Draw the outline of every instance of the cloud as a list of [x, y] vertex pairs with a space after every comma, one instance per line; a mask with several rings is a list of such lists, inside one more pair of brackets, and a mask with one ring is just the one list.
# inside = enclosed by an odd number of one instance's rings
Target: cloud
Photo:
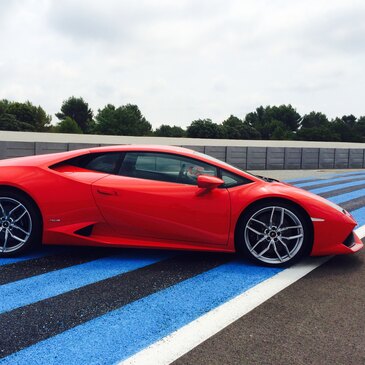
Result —
[[290, 103], [303, 113], [316, 109], [332, 116], [352, 113], [357, 115], [364, 114], [362, 95], [365, 78], [363, 71], [365, 44], [363, 40], [365, 36], [365, 4], [359, 0], [308, 0], [304, 2], [285, 0], [270, 1], [264, 0], [181, 0], [177, 2], [169, 0], [106, 0], [102, 1], [82, 0], [18, 0], [11, 2], [0, 2], [0, 42], [3, 46], [0, 61], [0, 98], [31, 100], [53, 114], [59, 110], [63, 100], [72, 95], [81, 96], [88, 101], [95, 111], [108, 103], [119, 105], [130, 102], [138, 104], [145, 115], [155, 126], [164, 123], [187, 125], [194, 119], [209, 117], [216, 121], [221, 121], [231, 114], [241, 116], [260, 105]]

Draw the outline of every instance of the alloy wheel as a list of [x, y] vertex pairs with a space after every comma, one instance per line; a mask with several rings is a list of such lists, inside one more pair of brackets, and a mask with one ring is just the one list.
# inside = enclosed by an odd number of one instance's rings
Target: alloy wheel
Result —
[[9, 253], [17, 251], [26, 244], [30, 237], [32, 232], [32, 218], [26, 206], [17, 200], [9, 197], [0, 197], [0, 253]]
[[281, 264], [289, 261], [295, 257], [302, 247], [304, 238], [304, 229], [301, 220], [289, 209], [279, 206], [267, 206], [254, 213], [247, 222], [244, 231], [244, 237], [246, 245], [250, 253], [259, 261], [270, 264]]

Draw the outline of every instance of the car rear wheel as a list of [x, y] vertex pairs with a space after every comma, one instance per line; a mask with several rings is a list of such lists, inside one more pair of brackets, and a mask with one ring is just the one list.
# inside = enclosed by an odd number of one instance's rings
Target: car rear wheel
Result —
[[18, 255], [28, 250], [40, 242], [40, 236], [41, 234], [39, 214], [32, 201], [22, 194], [17, 192], [9, 191], [0, 191], [0, 257], [9, 257]]
[[238, 237], [238, 249], [254, 262], [271, 266], [286, 266], [292, 264], [297, 261], [304, 255], [308, 253], [311, 247], [311, 228], [307, 218], [296, 206], [283, 202], [265, 202], [249, 208], [240, 221], [237, 232]]

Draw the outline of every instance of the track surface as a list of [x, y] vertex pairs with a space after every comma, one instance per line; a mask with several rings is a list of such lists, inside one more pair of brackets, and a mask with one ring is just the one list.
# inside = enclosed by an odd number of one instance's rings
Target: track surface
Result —
[[365, 364], [365, 325], [364, 310], [365, 254], [362, 252], [356, 255], [336, 257], [267, 301], [228, 327], [173, 363], [174, 365], [239, 364], [271, 364], [330, 364], [349, 364], [358, 365]]
[[[78, 249], [61, 247], [44, 249], [29, 256], [17, 259], [0, 259], [0, 364], [109, 364], [116, 363], [129, 357], [206, 313], [276, 274], [281, 270], [255, 266], [233, 255], [186, 253], [134, 250]], [[176, 361], [176, 364], [279, 364], [283, 363], [302, 364], [365, 364], [364, 319], [363, 311], [365, 292], [364, 252], [355, 255], [335, 258], [277, 295]], [[350, 210], [361, 226], [365, 224], [365, 171], [313, 179], [309, 178], [293, 181], [291, 183], [324, 196]]]

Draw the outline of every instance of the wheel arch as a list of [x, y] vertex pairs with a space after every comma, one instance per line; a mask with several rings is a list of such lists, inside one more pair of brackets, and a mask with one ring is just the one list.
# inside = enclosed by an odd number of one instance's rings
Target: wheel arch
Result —
[[0, 184], [0, 191], [7, 191], [17, 193], [22, 195], [26, 198], [32, 203], [38, 214], [40, 219], [41, 229], [42, 233], [43, 231], [43, 216], [41, 211], [38, 205], [31, 195], [28, 194], [28, 193], [21, 189], [13, 186], [4, 184]]
[[287, 198], [278, 197], [265, 197], [257, 200], [251, 203], [244, 208], [236, 222], [234, 229], [234, 239], [235, 251], [238, 252], [238, 241], [237, 236], [238, 238], [238, 232], [239, 224], [243, 218], [246, 214], [248, 210], [254, 207], [266, 202], [271, 204], [276, 203], [285, 203], [290, 205], [294, 207], [300, 211], [303, 215], [307, 222], [308, 226], [310, 229], [310, 247], [309, 252], [311, 252], [314, 241], [314, 227], [309, 214], [301, 205], [292, 200]]

